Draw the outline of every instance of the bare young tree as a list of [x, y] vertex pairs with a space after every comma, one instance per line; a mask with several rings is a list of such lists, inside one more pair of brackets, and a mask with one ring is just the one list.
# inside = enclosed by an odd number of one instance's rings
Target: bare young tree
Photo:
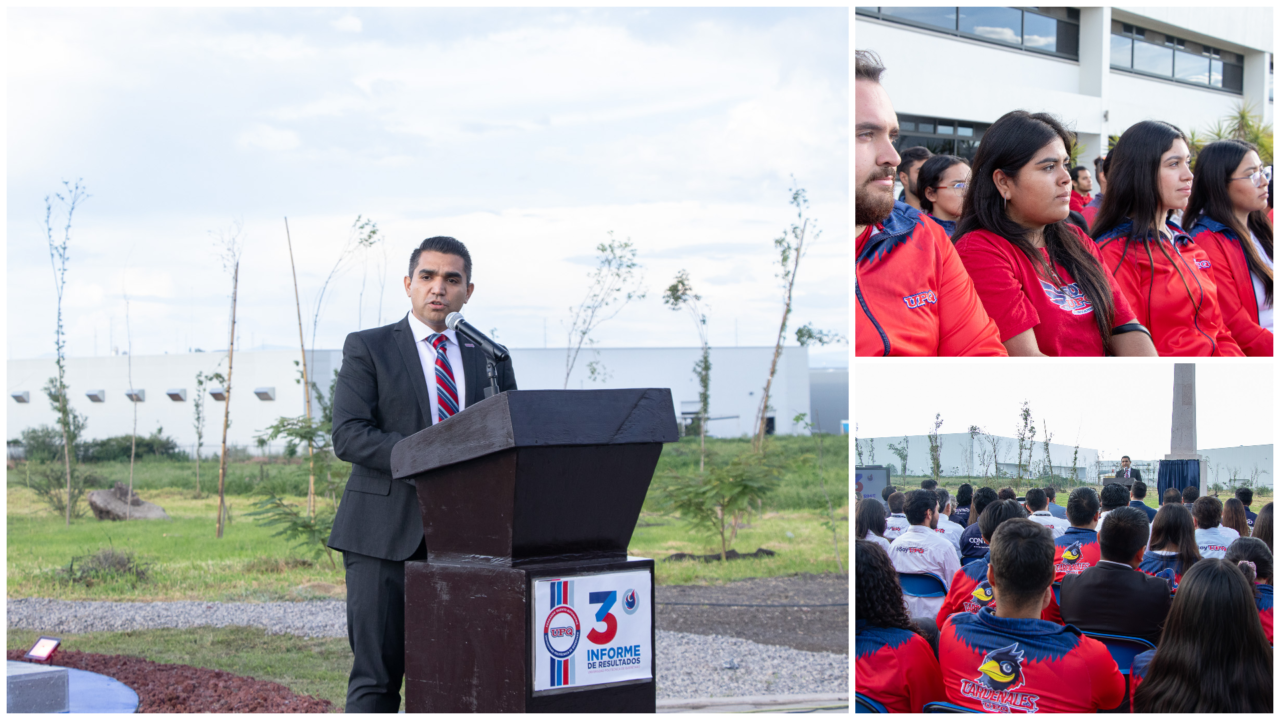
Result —
[[1026, 461], [1026, 466], [1029, 470], [1036, 432], [1028, 402], [1024, 400], [1019, 416], [1022, 423], [1017, 427], [1018, 457], [1018, 462], [1015, 480], [1015, 487], [1020, 488], [1024, 469], [1024, 452]]
[[909, 473], [908, 469], [909, 445], [909, 437], [903, 436], [901, 445], [890, 443], [888, 446], [889, 450], [900, 460], [901, 475], [905, 478]]
[[693, 369], [699, 383], [699, 431], [700, 445], [699, 472], [705, 472], [706, 448], [705, 444], [706, 426], [709, 416], [709, 391], [711, 364], [709, 356], [709, 342], [706, 313], [700, 302], [702, 298], [693, 291], [687, 271], [681, 269], [677, 274], [673, 283], [664, 291], [663, 302], [674, 311], [685, 309], [693, 318], [700, 340], [701, 354]]
[[[296, 266], [292, 252], [291, 235], [287, 221], [285, 216], [286, 239], [289, 250], [293, 283], [295, 291], [295, 300], [299, 329], [301, 360], [302, 383], [304, 391], [304, 404], [307, 419], [312, 417], [312, 395], [308, 372], [307, 357], [302, 320], [299, 290], [296, 275]], [[308, 495], [308, 516], [314, 519], [315, 499], [315, 468], [314, 443], [308, 443], [309, 476]], [[313, 347], [314, 345], [314, 329], [313, 331]]]
[[[777, 275], [781, 281], [783, 289], [783, 312], [767, 379], [763, 392], [756, 419], [756, 432], [753, 441], [753, 450], [758, 453], [762, 451], [766, 434], [771, 388], [785, 339], [788, 320], [792, 308], [793, 292], [800, 262], [806, 250], [805, 244], [809, 237], [809, 226], [812, 220], [806, 216], [808, 203], [805, 190], [795, 186], [793, 177], [790, 204], [796, 208], [797, 220], [773, 242], [778, 253], [779, 271]], [[814, 229], [811, 240], [815, 242], [821, 233]]]
[[231, 276], [232, 284], [229, 339], [227, 360], [228, 370], [223, 391], [225, 397], [218, 485], [219, 500], [216, 527], [216, 538], [221, 539], [226, 518], [225, 483], [228, 459], [227, 444], [227, 436], [229, 425], [229, 411], [232, 398], [232, 381], [236, 317], [236, 306], [238, 291], [238, 274], [243, 245], [243, 224], [239, 221], [234, 221], [229, 229], [217, 233], [214, 245], [218, 248], [223, 267]]
[[210, 382], [226, 383], [221, 374], [216, 372], [211, 375], [206, 376], [202, 371], [198, 371], [195, 380], [195, 394], [193, 400], [194, 422], [194, 428], [196, 436], [196, 449], [195, 456], [196, 464], [195, 499], [202, 498], [200, 479], [205, 416], [204, 415], [205, 390]]
[[[129, 476], [129, 493], [126, 497], [126, 521], [131, 518], [136, 449], [137, 416], [139, 399], [136, 394], [131, 400], [133, 408], [133, 423], [131, 437], [131, 446]], [[132, 393], [138, 392], [132, 381], [131, 367], [133, 355], [131, 341], [131, 331], [129, 301], [129, 295], [124, 293], [126, 323], [127, 367], [128, 385]]]
[[[67, 500], [66, 505], [66, 525], [69, 526], [72, 513], [72, 482], [71, 459], [74, 451], [69, 432], [72, 422], [65, 379], [65, 344], [62, 303], [66, 280], [66, 271], [69, 258], [68, 249], [74, 213], [78, 205], [90, 197], [78, 179], [74, 184], [63, 181], [64, 191], [44, 198], [46, 210], [45, 221], [46, 236], [54, 274], [57, 303], [57, 320], [55, 334], [57, 377], [56, 393], [59, 417], [58, 421], [63, 434]], [[54, 199], [58, 202], [66, 216], [61, 241], [55, 241], [53, 225]]]
[[364, 248], [370, 247], [377, 242], [379, 231], [375, 222], [358, 215], [348, 232], [348, 237], [341, 249], [334, 265], [322, 285], [316, 299], [313, 317], [313, 331], [311, 348], [314, 355], [319, 318], [322, 312], [324, 299], [328, 288], [335, 278], [347, 270], [357, 254]]
[[939, 482], [941, 475], [941, 465], [940, 461], [941, 449], [941, 443], [939, 439], [938, 431], [943, 423], [939, 412], [937, 413], [935, 419], [932, 430], [928, 434], [928, 438], [930, 446], [930, 455], [932, 479]]
[[984, 433], [984, 442], [990, 449], [989, 457], [992, 464], [992, 477], [999, 478], [1000, 476], [999, 464], [1001, 454], [1005, 450], [1004, 439], [993, 433]]
[[[567, 389], [569, 380], [583, 345], [595, 344], [591, 334], [600, 324], [616, 316], [629, 302], [646, 297], [641, 266], [636, 259], [637, 252], [630, 239], [617, 241], [610, 230], [608, 241], [597, 245], [597, 266], [590, 276], [586, 296], [578, 305], [569, 308], [570, 316], [563, 388]], [[589, 371], [593, 378], [603, 377], [605, 371], [598, 361]]]
[[[382, 245], [382, 238], [375, 223], [366, 219], [365, 223], [369, 226], [366, 230], [367, 236], [358, 248], [362, 263], [361, 289], [359, 293], [357, 307], [358, 321], [357, 328], [362, 330], [362, 323], [363, 297], [367, 283], [367, 277], [370, 253], [375, 246]], [[385, 275], [382, 275], [383, 285], [385, 285]]]
[[1043, 447], [1045, 455], [1044, 466], [1047, 470], [1047, 474], [1052, 476], [1054, 473], [1050, 452], [1050, 445], [1053, 435], [1047, 429], [1047, 422], [1042, 417], [1042, 424], [1044, 431]]

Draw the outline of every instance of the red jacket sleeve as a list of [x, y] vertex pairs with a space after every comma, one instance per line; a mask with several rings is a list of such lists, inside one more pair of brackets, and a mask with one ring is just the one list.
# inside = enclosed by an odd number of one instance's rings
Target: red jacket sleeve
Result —
[[1093, 704], [1100, 710], [1111, 710], [1120, 705], [1124, 698], [1126, 682], [1110, 653], [1100, 641], [1087, 637], [1081, 637], [1081, 650], [1087, 653], [1091, 684]]
[[939, 283], [939, 356], [1008, 356], [1007, 351], [1001, 342], [996, 324], [988, 315], [961, 260], [949, 239], [940, 227], [933, 225], [935, 244], [938, 253]]
[[945, 620], [952, 614], [961, 610], [965, 598], [971, 593], [973, 589], [970, 583], [966, 582], [967, 578], [963, 568], [956, 571], [949, 586], [949, 590], [936, 618], [936, 624], [940, 629], [943, 625]]
[[955, 247], [971, 279], [984, 308], [998, 328], [1002, 342], [1033, 328], [1040, 323], [1040, 318], [1017, 275], [1009, 257], [988, 237], [977, 232], [967, 234], [958, 240]]
[[[1132, 322], [1138, 321], [1136, 313], [1132, 308], [1125, 294], [1114, 279], [1109, 270], [1105, 275], [1111, 287], [1113, 297], [1114, 315], [1113, 328]], [[1088, 252], [1094, 256], [1106, 270], [1106, 264], [1095, 242], [1085, 233], [1077, 227], [1071, 226], [1075, 231]]]
[[906, 687], [912, 713], [921, 713], [925, 704], [932, 702], [946, 701], [946, 696], [939, 662], [928, 642], [918, 635], [909, 640], [905, 648], [901, 660], [904, 668]]
[[1251, 313], [1246, 309], [1240, 296], [1241, 288], [1247, 287], [1249, 292], [1253, 292], [1252, 278], [1236, 278], [1225, 243], [1232, 242], [1216, 233], [1206, 231], [1197, 236], [1196, 244], [1210, 260], [1210, 273], [1217, 289], [1216, 295], [1221, 313], [1233, 339], [1247, 356], [1273, 356], [1273, 334], [1254, 321]]

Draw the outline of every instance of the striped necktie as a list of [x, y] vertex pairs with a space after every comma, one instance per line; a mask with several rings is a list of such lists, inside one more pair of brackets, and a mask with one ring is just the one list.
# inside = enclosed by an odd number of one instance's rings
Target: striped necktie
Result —
[[435, 373], [437, 388], [437, 422], [442, 421], [456, 414], [459, 410], [459, 402], [453, 373], [446, 353], [447, 337], [441, 333], [429, 335], [428, 340], [436, 350], [435, 367]]

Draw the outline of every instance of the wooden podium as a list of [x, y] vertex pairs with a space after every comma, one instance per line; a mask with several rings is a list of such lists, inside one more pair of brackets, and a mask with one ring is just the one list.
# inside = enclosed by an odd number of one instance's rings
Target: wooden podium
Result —
[[[652, 560], [627, 559], [626, 552], [664, 442], [675, 442], [679, 435], [669, 389], [622, 389], [579, 391], [512, 391], [495, 395], [398, 443], [391, 454], [393, 477], [415, 481], [429, 558], [405, 564], [406, 712], [655, 712]], [[647, 632], [647, 654], [640, 643], [619, 648], [596, 643], [619, 633]], [[604, 588], [613, 576], [631, 582], [615, 592], [574, 592], [573, 588]], [[647, 673], [647, 677], [608, 681], [622, 672]], [[554, 616], [535, 626], [554, 604]], [[538, 606], [535, 585], [546, 600]]]

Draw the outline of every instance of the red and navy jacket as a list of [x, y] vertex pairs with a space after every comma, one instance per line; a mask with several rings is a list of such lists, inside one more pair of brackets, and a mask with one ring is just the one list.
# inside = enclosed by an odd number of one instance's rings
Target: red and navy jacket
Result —
[[855, 292], [858, 304], [855, 332], [856, 356], [1007, 356], [994, 322], [989, 318], [964, 267], [945, 231], [934, 221], [900, 200], [883, 224], [866, 228], [856, 240]]
[[1259, 308], [1242, 241], [1229, 227], [1201, 213], [1188, 232], [1193, 242], [1204, 251], [1210, 262], [1210, 272], [1217, 287], [1217, 300], [1232, 336], [1247, 356], [1273, 356], [1273, 333], [1259, 325]]
[[933, 221], [943, 228], [949, 238], [953, 236], [957, 223], [956, 221], [948, 221], [929, 214], [929, 219]]
[[1054, 582], [1060, 582], [1066, 574], [1078, 574], [1091, 567], [1095, 567], [1100, 559], [1100, 546], [1098, 542], [1096, 530], [1069, 527], [1063, 535], [1055, 539]]
[[1096, 240], [1105, 268], [1112, 274], [1138, 318], [1150, 332], [1158, 354], [1162, 356], [1243, 356], [1243, 352], [1230, 334], [1217, 300], [1217, 289], [1210, 271], [1212, 261], [1177, 224], [1169, 222], [1168, 226], [1174, 235], [1174, 242], [1165, 248], [1174, 261], [1171, 265], [1160, 248], [1152, 245], [1165, 240], [1130, 240], [1132, 221], [1127, 220]]
[[1269, 644], [1273, 644], [1273, 586], [1266, 584], [1257, 584], [1256, 586], [1260, 594], [1256, 599], [1256, 603], [1259, 610], [1260, 619]]
[[1131, 712], [1135, 712], [1133, 702], [1138, 687], [1144, 679], [1147, 671], [1156, 651], [1154, 650], [1148, 650], [1139, 654], [1133, 659], [1129, 675], [1129, 706]]
[[976, 614], [957, 613], [950, 616], [940, 632], [939, 657], [948, 701], [972, 709], [987, 712], [1094, 712], [1118, 707], [1124, 699], [1125, 681], [1110, 653], [1101, 642], [1084, 636], [1075, 627], [1058, 625], [1038, 619], [997, 618], [992, 608], [984, 608]]
[[1088, 203], [1092, 201], [1092, 194], [1082, 194], [1072, 189], [1070, 197], [1069, 210], [1081, 213]]
[[945, 621], [951, 614], [959, 612], [977, 613], [983, 607], [994, 607], [994, 596], [987, 578], [990, 557], [971, 562], [958, 570], [953, 577], [950, 588], [936, 619], [937, 626], [942, 627]]
[[1177, 555], [1160, 555], [1150, 552], [1146, 552], [1138, 568], [1143, 573], [1154, 576], [1167, 569], [1173, 570], [1175, 586], [1180, 583], [1185, 569]]
[[868, 625], [865, 620], [860, 619], [856, 621], [855, 640], [855, 690], [880, 702], [892, 713], [921, 713], [924, 704], [945, 700], [939, 663], [928, 641], [914, 632], [898, 628], [886, 628]]
[[1080, 211], [1089, 225], [1091, 227], [1098, 212], [1101, 206], [1103, 195], [1102, 193], [1096, 193], [1088, 203]]

